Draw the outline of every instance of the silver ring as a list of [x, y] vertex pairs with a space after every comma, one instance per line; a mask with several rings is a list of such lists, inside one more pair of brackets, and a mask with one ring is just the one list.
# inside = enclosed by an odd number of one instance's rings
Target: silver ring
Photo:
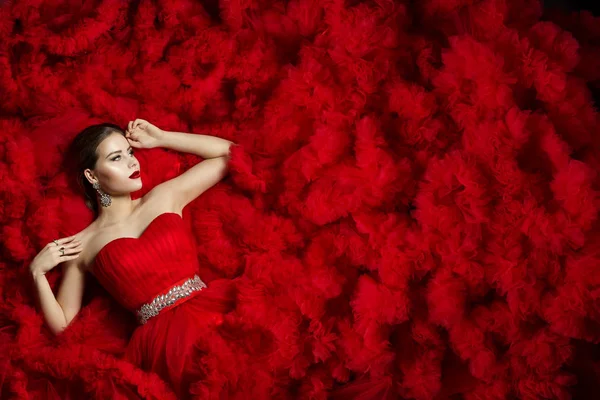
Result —
[[61, 247], [60, 250], [62, 256], [64, 256], [64, 247]]
[[54, 239], [53, 242], [58, 246], [59, 245], [56, 239]]

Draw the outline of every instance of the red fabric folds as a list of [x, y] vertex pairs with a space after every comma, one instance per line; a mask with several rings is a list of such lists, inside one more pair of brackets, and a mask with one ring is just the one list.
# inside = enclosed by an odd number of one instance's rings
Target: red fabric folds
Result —
[[[594, 97], [600, 85], [600, 19], [590, 14], [544, 10], [542, 0], [291, 1], [98, 0], [91, 2], [26, 0], [0, 2], [0, 398], [172, 399], [182, 397], [205, 399], [491, 399], [590, 398], [600, 391], [600, 339], [599, 119]], [[123, 125], [140, 117], [166, 130], [218, 136], [233, 141], [228, 177], [190, 203], [180, 221], [173, 214], [159, 217], [140, 240], [115, 240], [99, 254], [97, 275], [88, 277], [83, 307], [67, 329], [55, 338], [45, 326], [27, 271], [34, 256], [53, 239], [78, 232], [94, 220], [63, 156], [74, 135], [89, 124], [108, 121]], [[132, 312], [159, 290], [196, 272], [209, 288], [140, 328]], [[158, 148], [138, 151], [144, 186], [135, 199], [200, 161], [196, 155]], [[56, 292], [62, 274], [60, 266], [46, 275]]]

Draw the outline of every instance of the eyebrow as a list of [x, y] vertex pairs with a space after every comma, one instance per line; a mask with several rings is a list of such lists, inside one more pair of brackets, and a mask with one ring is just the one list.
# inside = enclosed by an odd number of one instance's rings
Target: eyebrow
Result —
[[[115, 153], [119, 153], [123, 151], [121, 150], [116, 150], [118, 151], [114, 151], [110, 153], [105, 157], [107, 158], [111, 156], [111, 155]], [[129, 148], [127, 150], [131, 149], [133, 147], [129, 146]]]

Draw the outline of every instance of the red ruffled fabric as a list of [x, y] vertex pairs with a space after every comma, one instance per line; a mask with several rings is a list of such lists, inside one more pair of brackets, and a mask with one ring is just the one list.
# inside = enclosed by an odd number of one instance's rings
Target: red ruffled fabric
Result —
[[[0, 398], [122, 398], [169, 399], [180, 389], [197, 398], [423, 399], [588, 398], [600, 390], [600, 274], [598, 113], [590, 89], [598, 90], [600, 80], [599, 19], [588, 13], [548, 12], [539, 0], [427, 0], [415, 2], [318, 0], [197, 2], [192, 0], [61, 2], [46, 0], [21, 0], [0, 5], [0, 220], [1, 226], [0, 303]], [[66, 331], [54, 338], [44, 324], [27, 271], [32, 259], [48, 241], [77, 232], [93, 221], [62, 157], [74, 134], [92, 122], [111, 121], [124, 125], [135, 118], [144, 118], [167, 130], [214, 134], [240, 144], [232, 149], [230, 176], [190, 204], [185, 215], [195, 236], [202, 279], [235, 287], [234, 303], [221, 321], [208, 318], [195, 328], [205, 333], [189, 352], [202, 366], [192, 376], [174, 376], [175, 386], [135, 364], [145, 355], [126, 353], [128, 342], [148, 333], [159, 346], [171, 345], [178, 326], [208, 312], [202, 303], [169, 314], [173, 327], [166, 332], [136, 331], [135, 319], [90, 278], [82, 310]], [[197, 156], [161, 149], [138, 151], [145, 186], [135, 198], [199, 161]], [[60, 283], [60, 267], [47, 274], [55, 291]], [[180, 368], [189, 358], [170, 360]]]
[[211, 281], [208, 288], [202, 290], [202, 293], [181, 304], [161, 313], [160, 318], [152, 318], [145, 324], [134, 332], [128, 344], [124, 359], [148, 371], [153, 371], [169, 383], [179, 398], [187, 398], [195, 394], [202, 394], [202, 397], [208, 398], [211, 392], [220, 392], [228, 382], [227, 377], [223, 372], [230, 368], [236, 368], [235, 353], [228, 342], [223, 336], [227, 331], [228, 326], [219, 329], [223, 324], [226, 314], [231, 311], [234, 292], [233, 281], [223, 279]]

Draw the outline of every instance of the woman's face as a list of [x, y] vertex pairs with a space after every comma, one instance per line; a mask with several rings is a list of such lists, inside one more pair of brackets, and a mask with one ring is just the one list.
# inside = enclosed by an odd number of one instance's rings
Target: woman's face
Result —
[[94, 170], [86, 169], [85, 174], [93, 185], [93, 176], [97, 179], [103, 192], [110, 193], [127, 193], [139, 190], [142, 186], [142, 182], [140, 177], [133, 178], [129, 177], [136, 171], [140, 171], [138, 159], [134, 155], [134, 149], [130, 146], [128, 141], [124, 136], [119, 133], [113, 133], [102, 141], [98, 146], [96, 150], [99, 156]]

